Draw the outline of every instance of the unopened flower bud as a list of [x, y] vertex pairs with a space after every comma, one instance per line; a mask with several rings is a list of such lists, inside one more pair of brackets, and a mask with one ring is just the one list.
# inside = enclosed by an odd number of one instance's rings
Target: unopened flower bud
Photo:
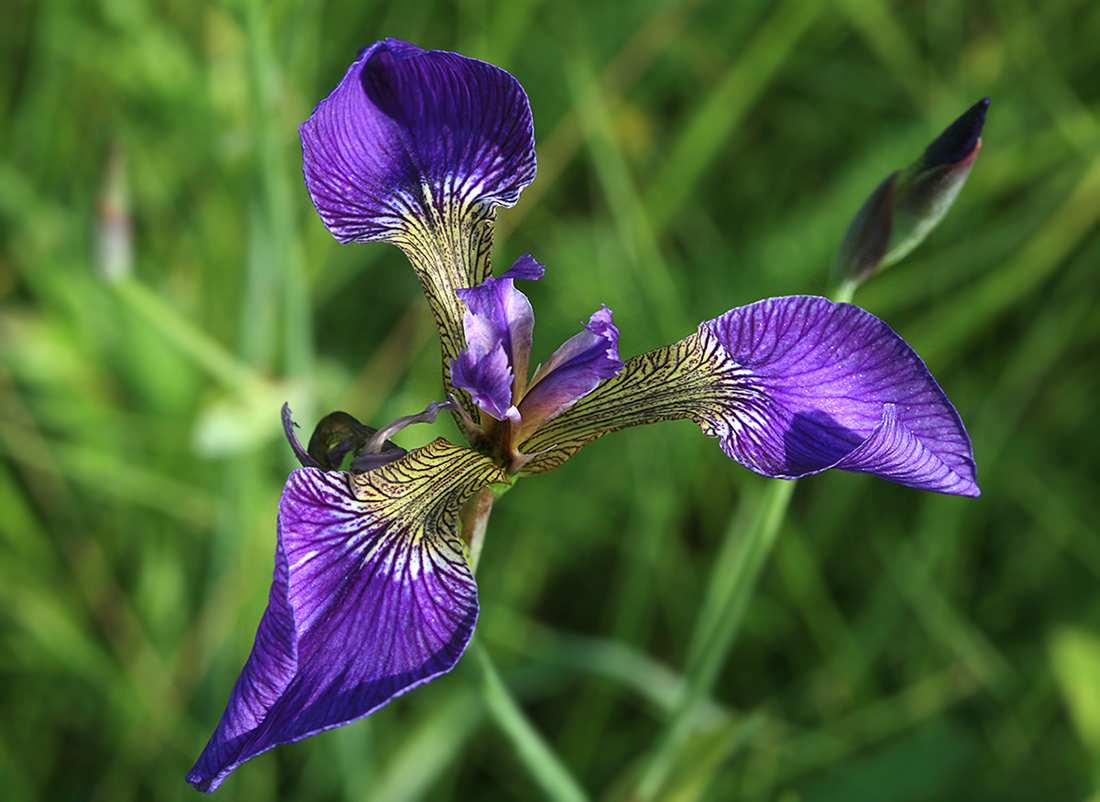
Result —
[[990, 100], [985, 98], [973, 106], [946, 129], [912, 165], [887, 177], [866, 200], [849, 227], [834, 264], [834, 275], [838, 284], [860, 284], [875, 272], [899, 261], [917, 246], [941, 220], [958, 195], [981, 147], [980, 136]]

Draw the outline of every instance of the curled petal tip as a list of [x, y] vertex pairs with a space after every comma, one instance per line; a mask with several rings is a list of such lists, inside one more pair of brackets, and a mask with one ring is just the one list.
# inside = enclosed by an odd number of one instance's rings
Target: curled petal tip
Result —
[[281, 409], [281, 418], [285, 435], [296, 457], [303, 467], [323, 468], [323, 466], [302, 445], [294, 430], [299, 427], [293, 420], [291, 411], [288, 403], [284, 403]]
[[527, 254], [520, 257], [515, 261], [511, 268], [500, 277], [502, 279], [520, 279], [533, 281], [542, 278], [545, 273], [545, 265], [538, 262], [531, 255]]
[[[419, 55], [425, 53], [424, 49], [410, 43], [391, 37], [386, 37], [385, 39], [371, 47], [377, 47], [382, 44], [388, 52], [396, 58], [403, 59]], [[368, 47], [361, 50], [360, 56], [372, 48]]]

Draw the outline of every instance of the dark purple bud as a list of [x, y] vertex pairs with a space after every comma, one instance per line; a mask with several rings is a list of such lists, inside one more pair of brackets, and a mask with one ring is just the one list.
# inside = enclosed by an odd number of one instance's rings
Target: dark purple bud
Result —
[[834, 278], [838, 284], [851, 287], [864, 281], [877, 270], [883, 269], [901, 260], [924, 239], [945, 215], [960, 191], [981, 147], [980, 137], [990, 100], [986, 97], [952, 123], [925, 151], [919, 159], [907, 168], [888, 177], [869, 197], [851, 223], [834, 263]]
[[877, 269], [884, 259], [891, 239], [894, 201], [894, 188], [899, 172], [895, 172], [882, 182], [867, 199], [854, 218], [847, 231], [840, 247], [835, 263], [837, 283], [851, 282], [862, 283]]

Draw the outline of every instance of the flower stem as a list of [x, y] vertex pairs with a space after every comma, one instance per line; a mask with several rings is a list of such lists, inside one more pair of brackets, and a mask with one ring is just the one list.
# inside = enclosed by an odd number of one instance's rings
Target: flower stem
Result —
[[483, 546], [489, 519], [494, 503], [511, 488], [512, 484], [497, 484], [482, 488], [478, 493], [467, 501], [460, 512], [461, 535], [468, 548], [468, 553], [471, 570], [475, 575]]
[[831, 300], [840, 303], [851, 303], [853, 299], [855, 292], [858, 287], [858, 283], [854, 281], [848, 281], [836, 288], [831, 296]]
[[476, 572], [483, 546], [489, 518], [496, 496], [493, 492], [491, 487], [483, 487], [475, 497], [468, 502], [462, 513], [463, 536], [467, 539], [471, 571]]
[[775, 543], [796, 483], [789, 480], [773, 480], [769, 484], [763, 504], [744, 538], [728, 572], [725, 560], [719, 560], [711, 578], [711, 586], [708, 590], [708, 604], [700, 614], [693, 640], [692, 658], [687, 668], [687, 685], [665, 730], [655, 747], [631, 799], [640, 802], [658, 797], [684, 743], [693, 730], [701, 706], [710, 694], [737, 636], [744, 614], [755, 591], [760, 573]]
[[[632, 802], [646, 802], [658, 797], [687, 738], [691, 735], [699, 710], [710, 694], [737, 636], [744, 614], [755, 591], [759, 576], [774, 546], [796, 484], [790, 480], [774, 480], [769, 483], [764, 500], [736, 553], [726, 549], [712, 573], [706, 603], [698, 618], [686, 667], [687, 685], [638, 782]], [[858, 284], [850, 282], [834, 289], [832, 300], [850, 304]], [[727, 535], [727, 545], [739, 532], [735, 519]]]
[[517, 756], [548, 799], [564, 802], [583, 802], [589, 798], [569, 771], [527, 718], [501, 678], [487, 651], [479, 641], [475, 641], [472, 648], [475, 664], [479, 674], [479, 688], [488, 713], [511, 743]]

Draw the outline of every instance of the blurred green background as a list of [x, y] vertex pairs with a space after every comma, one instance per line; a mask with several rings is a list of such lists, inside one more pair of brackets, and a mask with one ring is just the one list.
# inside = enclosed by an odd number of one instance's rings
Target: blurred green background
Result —
[[[615, 310], [624, 357], [679, 339], [700, 321], [769, 295], [825, 291], [828, 265], [852, 214], [886, 173], [910, 163], [942, 128], [982, 96], [993, 97], [981, 156], [951, 215], [911, 257], [861, 289], [855, 301], [890, 322], [924, 357], [970, 427], [984, 495], [976, 501], [921, 493], [861, 475], [832, 473], [803, 481], [716, 690], [659, 798], [674, 800], [1085, 800], [1100, 792], [1100, 430], [1095, 423], [1100, 386], [1100, 5], [1091, 0], [922, 3], [879, 0], [587, 0], [276, 2], [164, 0], [5, 0], [0, 31], [0, 794], [6, 800], [195, 800], [183, 778], [218, 720], [268, 597], [278, 494], [292, 462], [278, 423], [284, 399], [308, 432], [319, 415], [339, 407], [376, 426], [439, 398], [438, 343], [416, 282], [398, 250], [382, 244], [339, 246], [321, 226], [302, 184], [296, 127], [334, 86], [360, 47], [386, 35], [483, 58], [510, 70], [531, 95], [541, 171], [516, 208], [499, 214], [497, 268], [530, 251], [549, 269], [529, 290], [538, 318], [534, 358], [544, 358], [603, 301]], [[714, 565], [733, 546], [767, 483], [724, 457], [690, 422], [635, 429], [593, 443], [561, 470], [523, 482], [496, 507], [480, 569], [480, 636], [539, 729], [594, 798], [620, 799], [667, 720]], [[217, 795], [240, 800], [502, 800], [538, 798], [540, 792], [482, 708], [467, 664], [358, 724], [264, 754], [236, 772]], [[399, 436], [406, 448], [457, 432], [444, 420]]]

